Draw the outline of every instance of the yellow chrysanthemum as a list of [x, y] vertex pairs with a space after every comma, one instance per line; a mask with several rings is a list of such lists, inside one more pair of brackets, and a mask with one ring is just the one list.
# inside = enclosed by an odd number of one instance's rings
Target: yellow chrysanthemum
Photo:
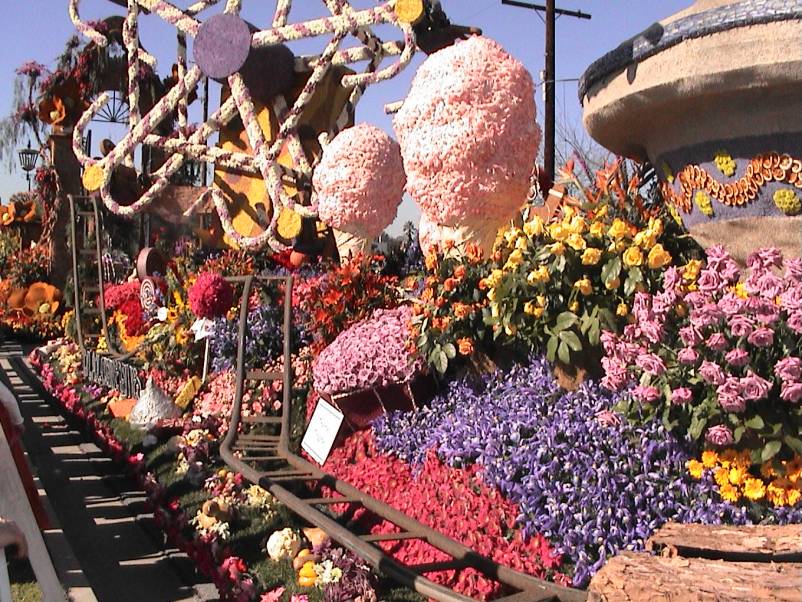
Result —
[[553, 224], [549, 226], [549, 234], [553, 240], [560, 242], [566, 240], [570, 234], [569, 230], [565, 226], [563, 223], [559, 222]]
[[522, 251], [516, 248], [509, 256], [506, 263], [504, 267], [506, 269], [511, 269], [521, 264], [524, 259]]
[[582, 265], [590, 266], [598, 264], [601, 258], [602, 252], [600, 249], [589, 247], [584, 250], [582, 257]]
[[731, 484], [739, 486], [743, 484], [748, 474], [744, 468], [740, 466], [732, 466], [729, 471], [729, 480]]
[[691, 476], [696, 479], [700, 479], [704, 472], [705, 467], [702, 463], [694, 459], [688, 461], [686, 465]]
[[694, 202], [701, 212], [703, 214], [708, 217], [714, 217], [714, 212], [711, 199], [705, 192], [701, 191], [697, 191], [694, 197]]
[[578, 215], [571, 218], [567, 226], [570, 233], [580, 235], [584, 233], [587, 228], [586, 222], [583, 216]]
[[787, 493], [790, 483], [785, 479], [775, 479], [766, 487], [766, 499], [772, 504], [776, 506], [785, 506], [788, 502]]
[[705, 450], [702, 454], [702, 463], [705, 468], [711, 469], [718, 464], [718, 455], [715, 451], [711, 450]]
[[722, 498], [723, 499], [728, 502], [733, 503], [737, 502], [740, 498], [740, 493], [737, 488], [727, 482], [726, 484], [720, 486], [719, 493]]
[[516, 240], [515, 245], [515, 249], [523, 251], [528, 249], [529, 245], [529, 239], [526, 237], [521, 237]]
[[733, 176], [736, 170], [737, 165], [730, 154], [724, 149], [716, 151], [714, 159], [714, 163], [721, 173], [728, 177]]
[[786, 478], [793, 483], [797, 483], [802, 475], [802, 458], [796, 454], [792, 460], [784, 462], [784, 469]]
[[776, 206], [787, 215], [792, 216], [799, 214], [802, 209], [802, 202], [793, 189], [784, 188], [776, 191], [773, 196], [773, 200]]
[[531, 301], [527, 301], [524, 305], [524, 313], [529, 315], [533, 315], [536, 308], [536, 304]]
[[765, 479], [773, 478], [777, 474], [771, 462], [766, 462], [761, 465], [760, 472], [761, 476]]
[[788, 506], [795, 506], [799, 502], [802, 497], [802, 493], [798, 488], [794, 487], [786, 490], [786, 498]]
[[729, 485], [729, 472], [726, 468], [722, 467], [717, 467], [714, 472], [714, 479], [717, 484], [721, 487], [725, 485]]
[[565, 242], [573, 249], [577, 251], [581, 251], [585, 249], [587, 245], [585, 239], [579, 234], [574, 233], [574, 234], [569, 235]]
[[747, 478], [744, 484], [743, 493], [746, 498], [752, 501], [758, 501], [763, 499], [766, 494], [766, 487], [762, 480], [754, 478]]

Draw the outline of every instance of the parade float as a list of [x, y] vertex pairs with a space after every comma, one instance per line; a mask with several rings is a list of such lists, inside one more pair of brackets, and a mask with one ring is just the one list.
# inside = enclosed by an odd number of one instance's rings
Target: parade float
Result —
[[[616, 599], [611, 591], [646, 600], [677, 587], [707, 587], [716, 596], [760, 578], [764, 598], [791, 593], [802, 490], [802, 359], [802, 269], [796, 248], [769, 249], [740, 240], [733, 254], [705, 237], [682, 204], [688, 174], [696, 143], [669, 141], [700, 129], [650, 118], [648, 94], [697, 94], [698, 87], [660, 86], [640, 79], [669, 76], [649, 63], [743, 27], [761, 39], [760, 27], [798, 28], [800, 14], [772, 9], [752, 23], [751, 2], [698, 2], [687, 14], [654, 27], [590, 68], [582, 86], [589, 131], [614, 151], [656, 164], [652, 171], [620, 158], [592, 172], [578, 156], [560, 170], [561, 204], [545, 216], [530, 204], [539, 142], [532, 78], [520, 62], [475, 29], [451, 24], [437, 2], [397, 0], [360, 10], [341, 0], [325, 0], [321, 19], [293, 23], [291, 1], [278, 1], [270, 27], [260, 29], [239, 16], [243, 3], [205, 1], [183, 9], [164, 1], [129, 0], [125, 16], [88, 24], [73, 0], [68, 11], [83, 40], [71, 41], [58, 75], [42, 84], [37, 119], [52, 120], [48, 156], [58, 180], [52, 207], [70, 235], [49, 258], [71, 260], [59, 321], [65, 333], [30, 356], [46, 390], [140, 481], [166, 534], [232, 600], [534, 600]], [[419, 49], [428, 54], [393, 118], [394, 136], [354, 119], [364, 88], [396, 75]], [[178, 30], [178, 57], [170, 76], [161, 80], [137, 32], [158, 19]], [[419, 204], [423, 218], [398, 247], [382, 255], [370, 244], [394, 218], [404, 190]], [[127, 132], [95, 155], [84, 145], [92, 120], [116, 107]], [[205, 78], [221, 83], [219, 106], [196, 124], [190, 118]], [[693, 544], [713, 555], [667, 560], [642, 551], [674, 550], [694, 532]], [[760, 153], [776, 153], [791, 186], [794, 150], [763, 140]], [[295, 56], [296, 42], [317, 37], [327, 41], [319, 56]], [[209, 186], [185, 175], [191, 162], [212, 168]], [[744, 163], [736, 142], [726, 142], [734, 180]], [[780, 106], [795, 93], [788, 76], [770, 98]], [[402, 40], [384, 43], [372, 29], [389, 24]], [[752, 200], [763, 208], [776, 194], [773, 185]], [[700, 572], [735, 577], [700, 585]], [[704, 148], [726, 143], [717, 133]]]

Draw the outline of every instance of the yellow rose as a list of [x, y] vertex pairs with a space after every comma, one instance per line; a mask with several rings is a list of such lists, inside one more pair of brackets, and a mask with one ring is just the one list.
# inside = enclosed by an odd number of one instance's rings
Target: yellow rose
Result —
[[628, 307], [625, 303], [621, 303], [617, 306], [616, 311], [616, 315], [620, 316], [621, 317], [626, 317], [628, 314]]
[[516, 250], [520, 250], [522, 251], [527, 249], [529, 245], [529, 240], [525, 237], [521, 237], [516, 240], [515, 247]]
[[564, 254], [565, 250], [565, 246], [560, 241], [551, 245], [549, 250], [552, 254], [556, 256], [560, 256]]
[[664, 231], [662, 219], [658, 218], [650, 218], [649, 221], [648, 227], [647, 229], [651, 232], [657, 237], [661, 236]]
[[572, 234], [567, 238], [566, 242], [570, 247], [577, 251], [585, 250], [586, 246], [586, 242], [584, 238], [579, 234]]
[[533, 317], [538, 318], [542, 317], [542, 316], [544, 312], [544, 308], [542, 307], [536, 307], [533, 311]]
[[587, 226], [584, 217], [577, 215], [572, 218], [567, 226], [570, 232], [576, 234], [582, 234], [585, 230]]
[[562, 241], [566, 239], [570, 233], [566, 227], [561, 223], [553, 223], [549, 228], [549, 236], [556, 241]]
[[525, 234], [530, 237], [534, 237], [542, 235], [544, 232], [544, 224], [543, 220], [539, 217], [535, 215], [529, 222], [525, 223], [523, 229]]
[[527, 277], [527, 282], [531, 285], [548, 282], [550, 275], [547, 266], [541, 266], [536, 270], [531, 272]]
[[510, 255], [505, 265], [505, 269], [519, 265], [523, 262], [523, 255], [520, 249], [515, 249]]
[[629, 248], [624, 252], [623, 257], [623, 261], [626, 266], [631, 267], [640, 266], [643, 262], [643, 253], [639, 247], [634, 246]]
[[671, 263], [672, 259], [671, 255], [666, 251], [661, 244], [656, 244], [650, 249], [648, 256], [648, 267], [651, 269], [660, 269]]
[[590, 247], [585, 250], [582, 256], [582, 265], [590, 266], [598, 264], [601, 258], [601, 251], [602, 250]]
[[503, 271], [499, 269], [492, 269], [490, 276], [485, 279], [489, 287], [494, 287], [500, 282], [503, 277]]
[[614, 240], [618, 240], [626, 236], [629, 232], [629, 226], [622, 219], [616, 218], [608, 231], [608, 236]]
[[592, 283], [587, 277], [583, 277], [583, 278], [577, 281], [573, 285], [575, 289], [579, 290], [580, 293], [585, 296], [591, 294], [592, 290]]
[[698, 260], [690, 260], [684, 267], [683, 274], [683, 278], [687, 281], [693, 282], [697, 279], [699, 275], [703, 265], [702, 261]]
[[545, 307], [547, 300], [545, 296], [543, 295], [539, 295], [535, 298], [539, 306], [544, 307]]
[[527, 301], [524, 305], [524, 313], [529, 315], [533, 314], [536, 307], [536, 305], [531, 301]]
[[590, 235], [596, 238], [603, 238], [605, 225], [600, 222], [594, 222], [590, 227], [589, 231]]
[[633, 241], [634, 244], [641, 247], [645, 250], [651, 249], [656, 243], [657, 239], [657, 235], [652, 232], [648, 230], [644, 230], [637, 233], [634, 238]]

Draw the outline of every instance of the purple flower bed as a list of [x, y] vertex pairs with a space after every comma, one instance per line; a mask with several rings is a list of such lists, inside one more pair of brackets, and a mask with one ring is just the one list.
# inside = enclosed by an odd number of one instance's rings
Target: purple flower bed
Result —
[[719, 502], [712, 480], [692, 480], [684, 464], [691, 457], [688, 448], [669, 434], [657, 419], [636, 426], [611, 411], [622, 395], [609, 393], [595, 383], [587, 383], [574, 393], [561, 392], [552, 377], [546, 360], [536, 358], [528, 365], [517, 366], [505, 374], [488, 378], [480, 392], [464, 381], [453, 382], [447, 393], [434, 399], [430, 407], [412, 414], [393, 413], [374, 424], [377, 447], [413, 463], [421, 462], [427, 450], [433, 447], [453, 467], [476, 463], [482, 466], [484, 478], [522, 508], [519, 524], [527, 535], [542, 533], [575, 565], [574, 586], [584, 587], [607, 558], [624, 549], [641, 549], [649, 536], [666, 521], [744, 524], [760, 520], [783, 523], [802, 520], [802, 511], [763, 511], [757, 507]]

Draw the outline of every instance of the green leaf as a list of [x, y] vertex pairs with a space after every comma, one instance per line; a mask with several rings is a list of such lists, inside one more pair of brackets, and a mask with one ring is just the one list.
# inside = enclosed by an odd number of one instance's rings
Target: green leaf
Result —
[[560, 360], [561, 361], [566, 364], [570, 364], [570, 354], [568, 346], [564, 343], [560, 342], [558, 347], [558, 351], [557, 353]]
[[782, 446], [781, 441], [777, 440], [770, 440], [763, 448], [761, 454], [761, 461], [766, 462], [772, 459], [780, 450]]
[[689, 427], [688, 432], [689, 436], [694, 440], [696, 440], [700, 438], [704, 428], [707, 423], [707, 419], [694, 416]]
[[442, 347], [448, 359], [455, 359], [457, 352], [456, 347], [452, 343], [448, 343]]
[[620, 257], [616, 256], [605, 264], [602, 268], [601, 273], [601, 278], [605, 285], [606, 285], [616, 279], [620, 274], [622, 266]]
[[737, 427], [736, 427], [734, 431], [734, 441], [735, 443], [739, 443], [742, 437], [746, 430], [745, 426], [741, 425]]
[[636, 283], [643, 282], [643, 275], [640, 267], [635, 266], [629, 269], [628, 275], [629, 274], [628, 278], [632, 280]]
[[560, 340], [564, 342], [572, 351], [578, 352], [582, 350], [582, 345], [580, 340], [576, 334], [572, 331], [564, 331], [560, 332], [559, 336]]
[[448, 358], [445, 352], [440, 351], [437, 356], [434, 366], [438, 373], [443, 374], [445, 373], [448, 367]]
[[563, 312], [558, 315], [554, 328], [555, 332], [561, 331], [571, 327], [578, 321], [577, 315], [572, 312]]
[[744, 423], [745, 426], [753, 430], [761, 430], [765, 425], [764, 421], [760, 415], [755, 415]]
[[556, 359], [556, 355], [558, 343], [558, 339], [554, 336], [553, 336], [548, 339], [546, 351], [547, 355], [547, 359], [552, 362]]
[[783, 436], [783, 441], [792, 449], [798, 454], [802, 454], [802, 441], [798, 438], [789, 435]]
[[425, 333], [418, 337], [418, 338], [416, 343], [418, 348], [425, 348], [429, 341], [428, 336], [426, 333]]
[[593, 346], [599, 345], [600, 339], [600, 325], [598, 319], [594, 319], [593, 323], [588, 331], [587, 335], [589, 343]]

